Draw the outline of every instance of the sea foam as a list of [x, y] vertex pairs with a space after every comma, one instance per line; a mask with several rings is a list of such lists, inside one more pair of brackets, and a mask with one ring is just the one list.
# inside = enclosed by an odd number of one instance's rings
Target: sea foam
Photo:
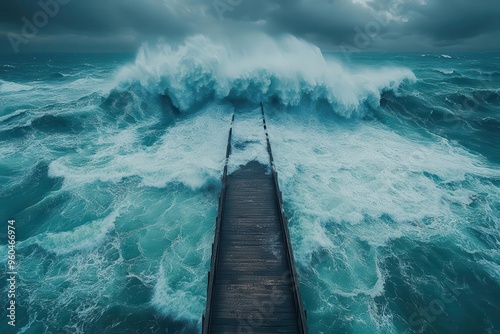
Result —
[[28, 91], [33, 89], [33, 86], [22, 84], [7, 81], [1, 80], [0, 81], [0, 93], [13, 93], [21, 91]]
[[134, 64], [124, 67], [117, 75], [117, 90], [127, 90], [138, 83], [143, 87], [158, 94], [166, 94], [171, 98], [174, 105], [181, 110], [189, 110], [213, 100], [242, 100], [254, 103], [276, 101], [284, 105], [295, 106], [306, 100], [327, 103], [335, 113], [348, 118], [364, 115], [366, 106], [378, 106], [381, 93], [388, 90], [397, 90], [403, 82], [412, 82], [417, 79], [411, 70], [399, 67], [390, 67], [374, 69], [364, 68], [350, 68], [337, 61], [325, 59], [319, 48], [295, 37], [287, 36], [276, 39], [264, 35], [254, 36], [253, 43], [217, 42], [205, 36], [199, 35], [187, 38], [182, 44], [175, 46], [163, 43], [152, 46], [143, 46], [139, 52]]

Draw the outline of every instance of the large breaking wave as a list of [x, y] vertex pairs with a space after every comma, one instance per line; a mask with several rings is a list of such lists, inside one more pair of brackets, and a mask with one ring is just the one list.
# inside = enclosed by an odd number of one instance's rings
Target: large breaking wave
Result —
[[[25, 308], [18, 318], [24, 332], [116, 332], [139, 331], [196, 332], [201, 326], [214, 225], [231, 115], [236, 110], [230, 171], [250, 160], [269, 162], [258, 102], [264, 101], [270, 138], [290, 226], [290, 232], [311, 332], [394, 333], [419, 332], [425, 325], [430, 332], [487, 332], [500, 328], [495, 301], [500, 299], [499, 229], [500, 177], [498, 72], [500, 56], [474, 54], [444, 58], [440, 55], [400, 54], [353, 54], [352, 64], [344, 64], [314, 46], [293, 37], [274, 39], [265, 36], [228, 42], [195, 35], [176, 45], [164, 43], [143, 47], [135, 59], [127, 55], [79, 55], [68, 60], [66, 55], [39, 55], [31, 72], [23, 66], [22, 56], [4, 69], [0, 87], [0, 137], [1, 173], [0, 207], [21, 224], [17, 253], [19, 257], [19, 301]], [[447, 282], [460, 292], [433, 315], [432, 323], [421, 314], [449, 291]], [[54, 75], [54, 70], [69, 77]]]
[[213, 100], [226, 100], [259, 103], [260, 101], [277, 103], [289, 106], [295, 106], [305, 102], [325, 105], [341, 116], [349, 118], [363, 115], [366, 111], [366, 107], [378, 107], [381, 93], [388, 90], [395, 91], [405, 82], [412, 82], [417, 79], [410, 69], [399, 67], [367, 68], [349, 68], [339, 62], [325, 58], [318, 47], [291, 36], [285, 36], [279, 39], [271, 38], [264, 35], [259, 36], [258, 42], [247, 43], [243, 40], [238, 42], [216, 42], [206, 36], [198, 35], [187, 38], [182, 44], [175, 46], [161, 42], [154, 46], [142, 46], [134, 63], [121, 69], [117, 76], [117, 91], [125, 91], [138, 88], [169, 97], [175, 107], [182, 111], [195, 109], [201, 105]]

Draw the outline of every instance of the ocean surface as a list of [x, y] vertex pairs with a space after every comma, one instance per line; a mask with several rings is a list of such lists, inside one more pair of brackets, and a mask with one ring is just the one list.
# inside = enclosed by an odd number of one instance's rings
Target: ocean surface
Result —
[[[7, 219], [16, 219], [17, 295], [16, 329], [6, 324], [7, 287], [1, 283], [0, 333], [199, 333], [205, 304], [207, 277], [230, 118], [235, 113], [235, 158], [230, 162], [232, 170], [252, 159], [267, 161], [258, 105], [261, 100], [266, 110], [270, 138], [281, 185], [311, 333], [500, 333], [500, 53], [323, 53], [314, 46], [289, 36], [278, 40], [265, 39], [250, 47], [233, 46], [195, 35], [175, 47], [166, 43], [144, 47], [136, 54], [24, 54], [0, 57], [0, 251], [3, 267], [7, 260]], [[6, 270], [0, 270], [0, 281], [6, 282]]]

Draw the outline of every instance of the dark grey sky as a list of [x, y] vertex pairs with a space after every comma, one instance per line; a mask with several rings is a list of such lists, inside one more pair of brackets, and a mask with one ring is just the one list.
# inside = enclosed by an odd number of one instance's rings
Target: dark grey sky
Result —
[[155, 41], [161, 38], [171, 41], [178, 41], [189, 35], [200, 34], [222, 37], [237, 34], [238, 31], [259, 30], [272, 35], [289, 33], [314, 43], [325, 50], [400, 51], [485, 50], [500, 50], [500, 0], [237, 0], [8, 0], [3, 0], [0, 4], [0, 52], [59, 51], [135, 51], [144, 41]]

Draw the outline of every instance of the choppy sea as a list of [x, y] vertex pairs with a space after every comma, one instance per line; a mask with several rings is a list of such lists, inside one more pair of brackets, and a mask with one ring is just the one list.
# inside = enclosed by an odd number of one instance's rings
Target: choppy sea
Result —
[[[248, 129], [260, 129], [258, 103], [263, 102], [280, 181], [311, 333], [500, 333], [500, 53], [322, 53], [317, 47], [292, 37], [264, 40], [253, 48], [237, 48], [196, 35], [175, 46], [166, 43], [144, 47], [136, 54], [24, 54], [0, 57], [0, 259], [7, 262], [7, 219], [16, 219], [17, 306], [15, 330], [6, 323], [6, 307], [1, 308], [0, 333], [196, 333], [200, 332], [220, 183], [231, 116], [235, 113], [235, 135], [240, 147], [247, 147], [232, 164], [236, 166], [265, 154], [263, 137]], [[1, 284], [0, 304], [7, 305], [7, 285]], [[7, 281], [6, 271], [0, 270], [0, 281]]]

